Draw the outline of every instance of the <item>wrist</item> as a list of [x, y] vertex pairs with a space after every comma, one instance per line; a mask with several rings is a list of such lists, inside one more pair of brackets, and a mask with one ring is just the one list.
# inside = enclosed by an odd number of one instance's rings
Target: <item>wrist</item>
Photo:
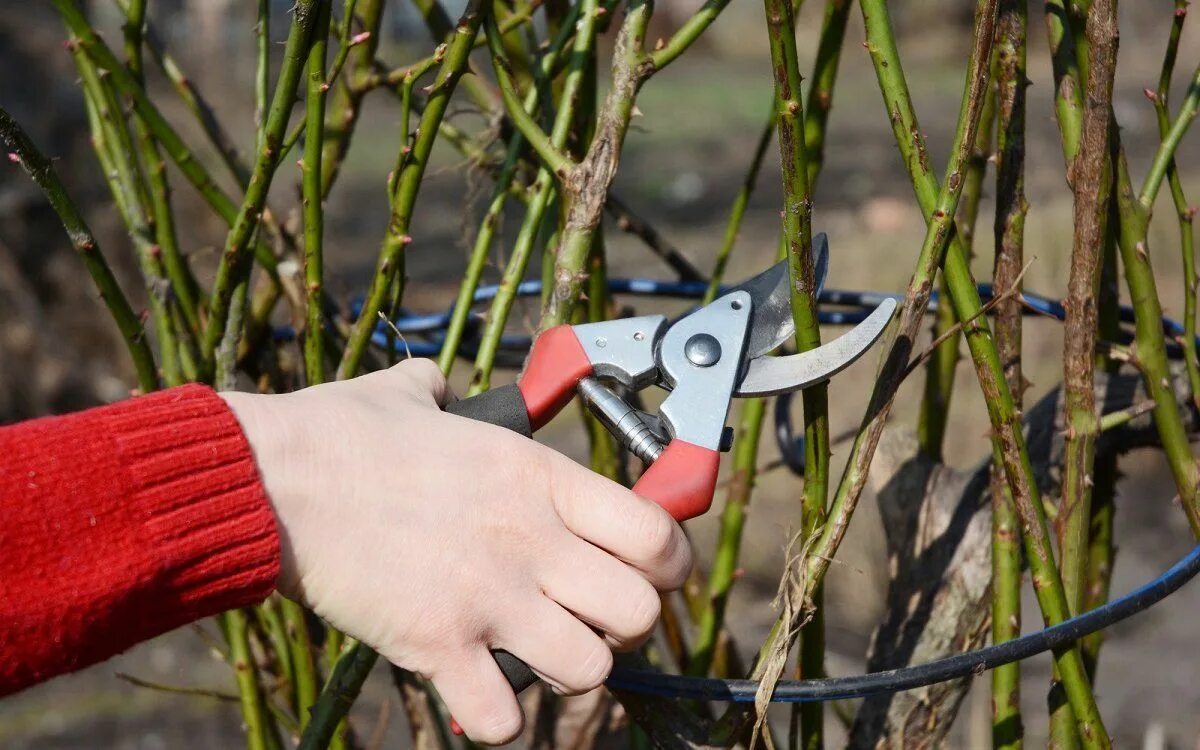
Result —
[[288, 595], [297, 590], [299, 580], [293, 542], [302, 526], [310, 493], [306, 491], [311, 462], [305, 458], [311, 455], [305, 431], [295, 424], [289, 396], [256, 394], [229, 391], [218, 393], [238, 421], [250, 447], [264, 491], [274, 511], [280, 544], [281, 564], [277, 588]]

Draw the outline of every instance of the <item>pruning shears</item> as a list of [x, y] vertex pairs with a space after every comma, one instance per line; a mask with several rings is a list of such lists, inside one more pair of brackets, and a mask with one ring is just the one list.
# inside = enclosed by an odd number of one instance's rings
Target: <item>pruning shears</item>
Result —
[[[731, 448], [732, 432], [725, 425], [732, 398], [775, 395], [798, 390], [826, 381], [858, 359], [881, 336], [897, 304], [886, 298], [864, 321], [838, 339], [808, 351], [785, 356], [766, 356], [794, 335], [787, 262], [783, 261], [729, 290], [714, 301], [671, 321], [659, 314], [577, 325], [562, 325], [546, 330], [535, 340], [520, 381], [449, 405], [448, 412], [509, 428], [528, 437], [550, 421], [578, 393], [592, 411], [629, 451], [649, 465], [632, 490], [661, 506], [680, 522], [705, 513], [711, 505], [717, 480], [720, 453]], [[670, 392], [654, 415], [630, 406], [608, 383], [636, 392], [655, 384]], [[493, 652], [516, 693], [538, 679], [524, 663], [505, 651]], [[814, 237], [818, 258], [816, 280], [822, 286], [827, 268], [828, 244], [824, 234]]]

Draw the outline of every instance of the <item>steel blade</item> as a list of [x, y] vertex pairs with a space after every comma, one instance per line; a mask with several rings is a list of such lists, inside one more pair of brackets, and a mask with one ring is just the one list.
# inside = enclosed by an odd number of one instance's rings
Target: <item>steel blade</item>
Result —
[[880, 338], [891, 318], [898, 303], [890, 298], [884, 300], [863, 322], [837, 339], [807, 352], [787, 356], [773, 357], [764, 356], [752, 359], [733, 395], [741, 397], [774, 395], [804, 388], [828, 379], [857, 360]]
[[[772, 351], [793, 335], [794, 325], [790, 303], [790, 288], [787, 261], [780, 261], [762, 273], [730, 289], [729, 291], [747, 291], [751, 296], [753, 305], [747, 344], [746, 357], [752, 359]], [[826, 234], [820, 233], [813, 238], [813, 247], [815, 255], [815, 277], [818, 293], [823, 287], [828, 271], [828, 243]]]

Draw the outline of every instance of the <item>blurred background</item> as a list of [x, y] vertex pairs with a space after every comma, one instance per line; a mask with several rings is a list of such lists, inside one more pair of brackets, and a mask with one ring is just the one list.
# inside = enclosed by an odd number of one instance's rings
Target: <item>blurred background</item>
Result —
[[[768, 111], [772, 87], [761, 7], [748, 2], [732, 4], [696, 47], [643, 89], [615, 190], [707, 273]], [[22, 171], [5, 161], [0, 168], [0, 424], [125, 398], [134, 380], [119, 338], [48, 205]], [[156, 682], [232, 692], [233, 678], [195, 629], [185, 628], [76, 675], [61, 678], [0, 702], [0, 748], [112, 748], [231, 747], [241, 742], [237, 703], [137, 687], [117, 677], [118, 672]], [[815, 208], [815, 223], [831, 240], [830, 288], [903, 290], [925, 231], [885, 116], [856, 12], [851, 14]], [[131, 250], [90, 148], [83, 105], [60, 23], [45, 3], [9, 3], [0, 17], [0, 100], [54, 161], [133, 299], [142, 297]], [[1098, 701], [1114, 739], [1124, 746], [1200, 748], [1200, 653], [1194, 644], [1200, 587], [1193, 583], [1161, 606], [1113, 629], [1100, 661]], [[150, 3], [152, 24], [246, 154], [253, 139], [254, 4], [229, 0], [162, 0]], [[371, 96], [327, 215], [327, 290], [345, 302], [365, 288], [388, 219], [385, 180], [400, 143], [396, 100]], [[1056, 298], [1065, 292], [1071, 238], [1071, 206], [1052, 109], [1053, 87], [1039, 3], [1030, 17], [1027, 172], [1026, 288]], [[421, 311], [442, 310], [455, 295], [488, 182], [442, 144], [426, 177], [408, 250], [407, 307]], [[892, 4], [916, 108], [939, 174], [954, 128], [961, 92], [973, 2], [903, 0]], [[1112, 592], [1120, 594], [1162, 571], [1192, 545], [1164, 463], [1149, 450], [1126, 458], [1117, 503], [1118, 557]], [[827, 582], [828, 669], [834, 676], [861, 672], [872, 627], [880, 620], [887, 578], [880, 518], [869, 500], [862, 505]], [[798, 479], [780, 468], [760, 475], [742, 555], [745, 571], [729, 616], [743, 651], [751, 652], [776, 616], [771, 607], [786, 544], [798, 521]], [[1153, 108], [1141, 91], [1155, 85], [1173, 6], [1167, 0], [1124, 4], [1115, 106], [1134, 176], [1143, 174], [1158, 140]], [[775, 255], [780, 197], [778, 159], [770, 150], [727, 277], [733, 280], [764, 268]], [[986, 416], [970, 366], [961, 366], [947, 448], [947, 461], [968, 469], [988, 455]], [[226, 232], [181, 179], [173, 180], [182, 243], [200, 274], [209, 273]], [[407, 730], [393, 691], [381, 670], [354, 711], [360, 738], [382, 747], [405, 746]], [[1055, 322], [1028, 317], [1025, 336], [1026, 404], [1034, 402], [1061, 378], [1061, 330]], [[1163, 305], [1172, 318], [1182, 313], [1177, 228], [1165, 189], [1150, 239]], [[412, 6], [399, 0], [389, 9], [379, 57], [396, 67], [428, 54], [433, 44]], [[833, 434], [852, 432], [861, 418], [875, 362], [870, 356], [834, 381]], [[612, 275], [670, 278], [670, 272], [634, 239], [613, 227], [607, 235]], [[1028, 742], [1044, 744], [1048, 658], [1026, 662], [1023, 691]], [[957, 747], [988, 743], [990, 709], [985, 678], [965, 703], [952, 736]], [[989, 169], [975, 241], [977, 278], [990, 279], [994, 173]], [[587, 443], [570, 410], [538, 438], [582, 460]], [[297, 221], [299, 169], [288, 162], [275, 180], [271, 203], [286, 220]], [[1193, 201], [1200, 200], [1200, 136], [1192, 132], [1176, 158]], [[800, 15], [802, 70], [810, 69], [824, 4], [810, 0]], [[154, 69], [150, 71], [159, 104], [193, 144], [204, 142]], [[701, 2], [662, 0], [651, 35], [666, 35]], [[1178, 102], [1200, 49], [1200, 35], [1192, 23], [1182, 44], [1174, 98]], [[91, 13], [111, 44], [120, 38], [115, 7], [110, 0], [92, 0]], [[920, 374], [902, 389], [892, 420], [910, 424], [920, 398]], [[459, 97], [451, 106], [450, 121], [471, 132], [487, 130], [489, 123]], [[717, 512], [690, 524], [700, 553], [712, 546]], [[275, 2], [271, 35], [281, 53], [290, 2]], [[487, 280], [496, 280], [518, 220], [511, 215]], [[513, 316], [514, 328], [535, 328], [537, 304], [530, 300]], [[642, 298], [628, 301], [641, 313], [678, 308]], [[1026, 630], [1040, 626], [1036, 603], [1026, 596]], [[763, 463], [778, 457], [771, 440], [764, 440]], [[842, 735], [841, 724], [827, 711], [833, 741]], [[454, 379], [461, 388], [469, 366], [462, 363]], [[835, 471], [846, 447], [834, 445]], [[451, 16], [463, 4], [446, 1]]]

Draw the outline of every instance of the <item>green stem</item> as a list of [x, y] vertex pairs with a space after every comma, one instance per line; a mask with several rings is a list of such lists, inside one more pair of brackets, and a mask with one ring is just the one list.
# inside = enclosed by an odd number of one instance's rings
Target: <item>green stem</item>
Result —
[[[238, 205], [223, 192], [200, 161], [150, 100], [146, 93], [112, 51], [95, 32], [75, 0], [51, 0], [79, 47], [94, 61], [96, 65], [110, 76], [112, 84], [120, 94], [129, 98], [137, 116], [143, 120], [150, 133], [187, 179], [221, 218], [232, 226], [239, 214]], [[260, 243], [255, 247], [256, 257], [270, 273], [274, 274], [275, 259], [265, 244]]]
[[348, 641], [334, 665], [330, 675], [311, 711], [311, 717], [308, 725], [303, 731], [297, 750], [324, 750], [329, 747], [336, 731], [361, 691], [363, 685], [378, 657], [377, 653], [359, 641]]
[[0, 141], [8, 154], [13, 155], [42, 191], [58, 216], [71, 242], [73, 248], [83, 262], [120, 332], [133, 362], [139, 387], [144, 393], [156, 390], [159, 384], [156, 366], [141, 323], [112, 272], [95, 238], [79, 210], [54, 170], [51, 161], [42, 154], [10, 115], [0, 107]]
[[[185, 107], [197, 121], [209, 142], [217, 151], [223, 163], [239, 185], [244, 185], [249, 181], [250, 170], [241, 158], [232, 138], [218, 120], [213, 109], [175, 59], [167, 52], [162, 40], [151, 25], [145, 25], [144, 42], [153, 60], [167, 78]], [[115, 0], [126, 15], [130, 15], [132, 0]]]
[[[944, 276], [940, 280], [940, 299], [948, 302], [938, 305], [932, 336], [933, 340], [943, 340], [928, 360], [923, 394], [918, 421], [918, 442], [925, 454], [938, 461], [942, 460], [944, 439], [949, 416], [959, 358], [960, 335], [950, 335], [956, 328], [958, 322], [949, 299], [949, 291]], [[956, 221], [959, 236], [969, 257], [974, 257], [973, 240], [979, 205], [982, 195], [982, 186], [992, 144], [995, 102], [995, 89], [989, 91], [982, 115], [973, 153], [968, 165], [961, 204]]]
[[[1115, 508], [1114, 502], [1116, 482], [1118, 478], [1117, 460], [1097, 460], [1094, 475], [1093, 499], [1089, 543], [1087, 581], [1083, 611], [1089, 611], [1108, 602], [1115, 550], [1113, 539]], [[1085, 636], [1081, 644], [1084, 660], [1090, 679], [1095, 682], [1099, 653], [1104, 638], [1104, 630]]]
[[380, 250], [375, 272], [358, 318], [351, 331], [337, 373], [338, 380], [356, 376], [368, 344], [378, 322], [378, 315], [403, 263], [403, 253], [412, 239], [408, 233], [413, 211], [426, 167], [452, 94], [467, 68], [472, 47], [481, 23], [492, 5], [481, 0], [471, 0], [466, 7], [447, 50], [418, 126], [417, 136], [399, 172], [386, 235]]
[[650, 60], [656, 70], [660, 70], [668, 65], [680, 56], [716, 19], [724, 8], [728, 5], [730, 0], [707, 0], [703, 6], [681, 26], [664, 45], [650, 54]]
[[307, 308], [304, 350], [306, 377], [309, 385], [325, 382], [325, 347], [323, 289], [324, 272], [323, 255], [324, 219], [322, 168], [326, 95], [328, 89], [326, 73], [327, 42], [330, 19], [330, 7], [327, 3], [318, 10], [319, 15], [313, 30], [313, 41], [310, 47], [307, 68], [306, 116], [307, 130], [302, 165], [302, 196], [304, 227], [304, 265]]
[[[324, 196], [328, 196], [343, 163], [361, 113], [362, 101], [366, 92], [360, 85], [372, 74], [373, 65], [379, 42], [385, 0], [359, 0], [353, 12], [363, 29], [363, 41], [346, 51], [348, 71], [335, 85], [323, 133], [322, 183]], [[345, 25], [350, 25], [352, 19], [346, 18]]]
[[[140, 118], [133, 118], [151, 198], [151, 213], [155, 239], [162, 258], [162, 264], [171, 285], [171, 291], [178, 303], [178, 307], [185, 317], [189, 331], [188, 339], [197, 335], [200, 329], [199, 302], [201, 293], [198, 285], [181, 253], [170, 201], [171, 191], [166, 172], [166, 164], [152, 134]], [[125, 11], [126, 21], [123, 27], [126, 43], [126, 55], [130, 74], [144, 87], [143, 43], [144, 39], [146, 6], [145, 0], [131, 0]]]
[[258, 0], [257, 22], [255, 28], [256, 50], [255, 99], [254, 119], [256, 138], [256, 151], [261, 152], [266, 144], [266, 124], [270, 95], [270, 0]]
[[1168, 171], [1173, 171], [1174, 155], [1184, 135], [1195, 118], [1200, 104], [1200, 64], [1194, 73], [1186, 95], [1174, 121], [1163, 133], [1161, 142], [1155, 154], [1149, 171], [1144, 181], [1139, 200], [1142, 208], [1146, 213], [1150, 212], [1162, 182]]
[[1068, 165], [1073, 163], [1079, 149], [1079, 140], [1082, 127], [1082, 104], [1080, 93], [1083, 79], [1080, 75], [1077, 52], [1069, 18], [1063, 0], [1045, 0], [1045, 15], [1055, 81], [1055, 110], [1065, 158]]
[[249, 619], [244, 611], [235, 609], [221, 615], [223, 626], [230, 649], [229, 654], [239, 689], [240, 700], [248, 750], [276, 750], [279, 746], [279, 740], [275, 733], [274, 722], [269, 720], [264, 698], [258, 680], [249, 641]]
[[[473, 395], [488, 389], [499, 343], [516, 297], [517, 289], [524, 276], [528, 263], [542, 230], [546, 212], [555, 193], [555, 179], [547, 166], [541, 166], [529, 191], [534, 197], [528, 203], [526, 214], [505, 270], [497, 293], [487, 314], [468, 393]], [[569, 67], [548, 145], [555, 152], [563, 154], [568, 142], [580, 96], [586, 82], [589, 60], [594, 54], [597, 0], [584, 0], [580, 12], [580, 18], [571, 49]], [[497, 44], [499, 31], [492, 25], [488, 25], [488, 38], [498, 76], [506, 64], [497, 58], [504, 52]], [[539, 126], [534, 125], [538, 132], [543, 134]]]
[[[795, 345], [800, 353], [820, 346], [820, 332], [816, 306], [815, 260], [812, 252], [811, 215], [812, 202], [805, 139], [805, 121], [792, 6], [790, 0], [764, 0], [775, 89], [775, 115], [783, 178], [782, 242], [788, 263], [791, 286], [791, 307], [795, 328]], [[830, 452], [827, 385], [823, 383], [805, 389], [802, 394], [805, 435], [805, 479], [801, 510], [801, 536], [806, 541], [825, 524]], [[822, 621], [813, 618], [801, 630], [800, 673], [804, 679], [824, 677], [824, 658]], [[820, 703], [801, 706], [801, 744], [807, 750], [823, 747], [823, 711]], [[812, 606], [822, 609], [820, 590], [819, 586], [812, 591]]]
[[736, 580], [746, 512], [755, 481], [759, 443], [766, 404], [765, 398], [748, 399], [742, 407], [741, 418], [736, 437], [732, 471], [728, 492], [722, 513], [716, 550], [708, 580], [706, 601], [696, 624], [696, 632], [686, 670], [688, 675], [703, 676], [708, 674], [717, 650], [729, 594]]
[[[439, 366], [444, 374], [449, 374], [471, 314], [472, 301], [488, 257], [510, 189], [520, 164], [524, 140], [519, 131], [511, 136], [507, 146], [505, 159], [496, 175], [491, 201], [480, 225], [439, 356]], [[554, 39], [550, 48], [540, 61], [541, 75], [548, 75], [556, 66], [562, 50], [574, 30], [575, 19], [582, 5], [573, 6], [571, 19]], [[535, 86], [527, 94], [522, 107], [523, 111], [532, 114], [538, 106], [540, 89]], [[525, 263], [520, 263], [518, 281], [524, 273]]]
[[159, 341], [161, 372], [167, 383], [173, 385], [182, 382], [179, 358], [179, 343], [176, 336], [160, 254], [154, 241], [154, 231], [146, 212], [149, 199], [125, 121], [120, 115], [120, 105], [116, 96], [87, 56], [74, 47], [72, 52], [82, 83], [94, 150], [119, 213], [131, 239], [145, 286], [151, 316]]
[[225, 334], [235, 289], [249, 273], [247, 256], [252, 247], [251, 240], [258, 226], [272, 180], [280, 160], [280, 148], [297, 94], [297, 88], [308, 53], [313, 27], [322, 7], [328, 5], [329, 0], [298, 0], [293, 11], [293, 18], [276, 87], [263, 132], [263, 139], [242, 204], [233, 222], [217, 269], [209, 306], [209, 316], [202, 340], [202, 353], [206, 360], [210, 360]]
[[824, 163], [824, 147], [829, 115], [832, 108], [833, 96], [848, 19], [852, 5], [851, 0], [827, 0], [816, 55], [811, 85], [806, 102], [806, 113], [804, 138], [808, 155], [808, 179], [815, 192], [817, 177]]
[[[977, 315], [982, 306], [961, 243], [952, 241], [948, 246], [944, 269], [959, 320], [972, 321], [965, 332], [991, 422], [994, 458], [1003, 465], [1024, 530], [1023, 539], [1032, 572], [1035, 591], [1047, 625], [1065, 620], [1069, 610], [1051, 547], [1044, 510], [1024, 442], [1019, 415], [1004, 376], [1004, 370], [986, 321]], [[880, 0], [861, 0], [868, 32], [868, 43], [900, 147], [912, 175], [919, 202], [931, 218], [931, 234], [944, 236], [937, 244], [944, 245], [952, 224], [949, 217], [954, 207], [943, 204], [941, 200], [961, 186], [961, 165], [953, 158], [942, 188], [942, 197], [936, 199], [937, 181], [925, 165], [923, 148], [914, 148], [913, 134], [919, 132], [885, 7]], [[1056, 662], [1086, 747], [1107, 747], [1111, 744], [1099, 715], [1077, 647], [1054, 653]], [[976, 18], [994, 13], [982, 3]], [[986, 83], [987, 75], [981, 71], [977, 78]]]
[[[1196, 340], [1196, 318], [1198, 278], [1196, 268], [1193, 219], [1194, 213], [1187, 201], [1174, 159], [1166, 166], [1166, 176], [1178, 218], [1183, 272], [1184, 314], [1184, 333], [1178, 340], [1185, 353], [1184, 359], [1194, 404], [1200, 409], [1200, 356], [1197, 351]], [[1170, 85], [1184, 21], [1187, 16], [1187, 0], [1176, 0], [1170, 34], [1157, 89], [1153, 98], [1161, 137], [1165, 139], [1170, 131], [1169, 109], [1168, 104]]]
[[[999, 0], [995, 52], [997, 120], [996, 151], [996, 213], [993, 229], [996, 247], [993, 280], [996, 289], [1006, 291], [1020, 286], [1024, 262], [1024, 227], [1028, 207], [1024, 193], [1027, 30], [1028, 13], [1027, 0]], [[1022, 567], [1019, 517], [1001, 465], [992, 464], [991, 475], [992, 535], [992, 643], [1003, 643], [1020, 636]], [[1023, 728], [1020, 707], [1020, 662], [997, 667], [991, 674], [993, 747], [999, 750], [1020, 750], [1023, 744]], [[1005, 378], [1017, 408], [1021, 408], [1024, 388], [1021, 360], [1023, 310], [1019, 299], [1012, 298], [997, 307], [995, 330], [998, 352], [1004, 365]]]
[[704, 299], [706, 304], [715, 298], [724, 278], [727, 265], [738, 236], [750, 198], [755, 189], [762, 163], [776, 129], [775, 104], [772, 99], [769, 115], [757, 142], [749, 167], [746, 172], [731, 209], [721, 245], [717, 252], [714, 267]]

